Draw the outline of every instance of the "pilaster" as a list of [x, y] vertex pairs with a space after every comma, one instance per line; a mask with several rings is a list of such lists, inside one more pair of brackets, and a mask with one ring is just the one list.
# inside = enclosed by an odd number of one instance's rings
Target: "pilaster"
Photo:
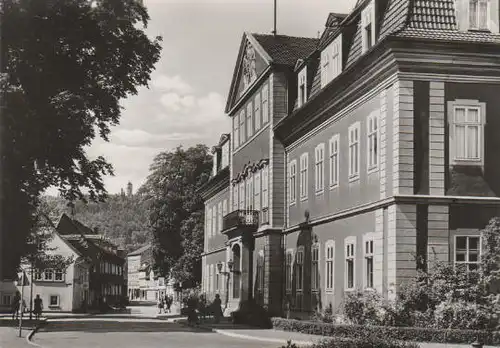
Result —
[[384, 293], [383, 284], [383, 278], [384, 246], [384, 224], [383, 209], [379, 209], [375, 211], [375, 231], [373, 241], [374, 239], [374, 264], [373, 275], [374, 287], [380, 295]]
[[380, 163], [380, 198], [382, 199], [386, 198], [386, 153], [387, 131], [387, 125], [386, 121], [387, 117], [387, 92], [385, 88], [380, 95], [380, 117], [379, 121], [380, 129], [380, 155], [379, 159]]
[[430, 97], [429, 132], [429, 193], [432, 195], [444, 195], [445, 191], [444, 183], [445, 179], [445, 126], [444, 102], [445, 104], [444, 91], [444, 82], [430, 82]]
[[428, 261], [430, 265], [434, 261], [441, 261], [445, 262], [449, 261], [449, 207], [445, 205], [437, 206], [439, 205], [430, 205], [428, 209]]

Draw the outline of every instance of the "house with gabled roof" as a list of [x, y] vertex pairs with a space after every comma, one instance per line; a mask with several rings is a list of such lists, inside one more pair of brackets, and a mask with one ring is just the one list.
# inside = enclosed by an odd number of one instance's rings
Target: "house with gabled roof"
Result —
[[452, 262], [469, 270], [477, 268], [481, 251], [479, 234], [490, 218], [500, 214], [500, 160], [496, 154], [499, 123], [496, 116], [500, 83], [499, 0], [359, 0], [349, 14], [329, 13], [320, 39], [245, 33], [241, 42], [225, 111], [233, 121], [227, 174], [217, 162], [212, 178], [200, 191], [206, 202], [205, 250], [203, 254], [203, 288], [207, 294], [226, 293], [228, 309], [233, 310], [243, 301], [252, 299], [276, 313], [288, 307], [294, 316], [306, 316], [329, 305], [338, 307], [346, 293], [359, 290], [377, 291], [386, 298], [394, 298], [402, 284], [416, 275], [418, 269], [426, 269], [436, 260]]

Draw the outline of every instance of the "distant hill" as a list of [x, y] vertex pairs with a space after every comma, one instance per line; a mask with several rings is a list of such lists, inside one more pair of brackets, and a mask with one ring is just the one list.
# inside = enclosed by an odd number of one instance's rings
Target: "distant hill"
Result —
[[[151, 240], [152, 235], [148, 226], [148, 212], [146, 203], [142, 201], [141, 196], [137, 195], [130, 195], [116, 194], [109, 196], [106, 202], [97, 203], [89, 202], [87, 205], [80, 201], [75, 203], [74, 214], [74, 218], [83, 224], [103, 234], [114, 242], [114, 243], [130, 252], [138, 248], [147, 243]], [[54, 215], [60, 216], [64, 212], [70, 216], [72, 213], [65, 200], [59, 197], [45, 196], [44, 198], [53, 210]]]

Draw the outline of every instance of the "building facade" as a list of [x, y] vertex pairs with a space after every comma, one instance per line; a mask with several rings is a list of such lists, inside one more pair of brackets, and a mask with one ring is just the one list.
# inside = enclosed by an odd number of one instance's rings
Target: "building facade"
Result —
[[[469, 270], [478, 267], [480, 251], [479, 235], [489, 219], [500, 214], [499, 182], [500, 160], [494, 153], [498, 147], [495, 133], [500, 126], [495, 116], [500, 88], [499, 1], [465, 0], [420, 1], [402, 0], [359, 0], [350, 14], [329, 14], [323, 34], [319, 40], [284, 36], [244, 34], [226, 108], [233, 122], [229, 177], [229, 211], [223, 216], [222, 239], [212, 250], [220, 249], [234, 266], [229, 274], [232, 301], [253, 298], [274, 312], [282, 311], [286, 303], [295, 312], [306, 315], [330, 305], [337, 308], [346, 292], [369, 289], [393, 299], [402, 282], [415, 276], [418, 269], [425, 269], [436, 260], [465, 264]], [[204, 257], [204, 285], [212, 278], [207, 248]]]

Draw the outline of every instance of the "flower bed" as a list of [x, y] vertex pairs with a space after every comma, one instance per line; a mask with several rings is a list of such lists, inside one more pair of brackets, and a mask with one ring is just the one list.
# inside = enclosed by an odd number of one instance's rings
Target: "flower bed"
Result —
[[271, 319], [274, 329], [326, 336], [357, 339], [371, 339], [375, 337], [382, 339], [422, 342], [469, 344], [473, 342], [479, 337], [485, 345], [500, 345], [500, 331], [459, 330], [447, 329], [439, 329], [408, 327], [371, 326], [361, 325], [340, 325], [317, 322], [293, 320], [275, 317]]

